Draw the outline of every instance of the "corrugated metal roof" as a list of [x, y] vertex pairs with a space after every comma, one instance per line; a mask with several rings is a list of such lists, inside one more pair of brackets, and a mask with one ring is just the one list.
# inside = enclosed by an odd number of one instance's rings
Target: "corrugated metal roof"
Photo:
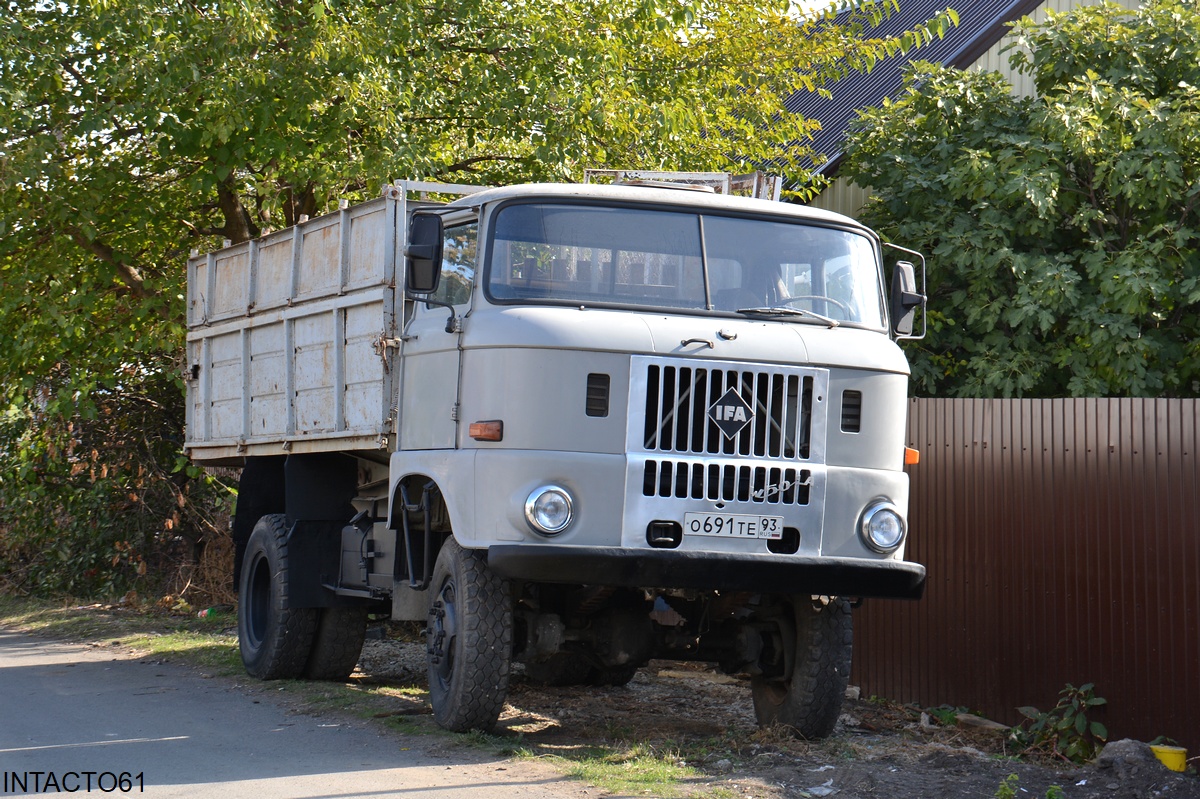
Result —
[[[965, 3], [949, 3], [959, 15], [959, 25], [950, 29], [945, 37], [917, 50], [881, 61], [869, 74], [853, 73], [826, 88], [833, 94], [830, 100], [815, 92], [796, 93], [784, 104], [787, 109], [820, 122], [823, 128], [814, 135], [813, 149], [816, 156], [823, 156], [829, 160], [818, 168], [810, 161], [810, 166], [827, 175], [834, 174], [841, 159], [846, 131], [856, 118], [859, 109], [880, 105], [885, 97], [896, 97], [903, 84], [903, 70], [911, 61], [922, 60], [963, 68], [972, 64], [1008, 31], [1008, 23], [1030, 13], [1041, 5], [1041, 0], [971, 0]], [[927, 20], [946, 8], [946, 0], [904, 0], [900, 11], [863, 35], [875, 37], [897, 35]]]

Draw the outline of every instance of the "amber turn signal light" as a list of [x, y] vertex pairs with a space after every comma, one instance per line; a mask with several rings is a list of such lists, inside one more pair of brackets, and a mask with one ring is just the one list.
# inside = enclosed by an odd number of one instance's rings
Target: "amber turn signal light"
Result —
[[503, 422], [499, 420], [472, 422], [469, 427], [469, 434], [471, 438], [481, 441], [501, 441], [503, 438]]
[[905, 447], [904, 454], [904, 465], [915, 465], [920, 463], [920, 454], [919, 450], [913, 448]]

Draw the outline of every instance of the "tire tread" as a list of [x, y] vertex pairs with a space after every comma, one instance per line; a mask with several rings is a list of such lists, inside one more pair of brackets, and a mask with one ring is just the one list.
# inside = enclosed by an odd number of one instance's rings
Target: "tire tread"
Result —
[[849, 602], [843, 598], [834, 598], [817, 610], [808, 597], [796, 597], [793, 602], [796, 627], [796, 644], [795, 663], [790, 680], [785, 681], [786, 693], [781, 703], [772, 702], [770, 696], [778, 684], [757, 679], [752, 682], [755, 711], [760, 725], [781, 724], [792, 728], [798, 736], [808, 739], [824, 738], [832, 734], [839, 716], [849, 676], [853, 650], [853, 628]]

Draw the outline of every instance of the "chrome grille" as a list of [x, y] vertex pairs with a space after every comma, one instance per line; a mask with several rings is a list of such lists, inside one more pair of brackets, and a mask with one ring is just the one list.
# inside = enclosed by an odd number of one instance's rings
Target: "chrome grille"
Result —
[[808, 505], [812, 475], [810, 471], [786, 467], [751, 466], [731, 463], [699, 462], [649, 459], [644, 463], [643, 496], [720, 501], [755, 502], [769, 504]]
[[[774, 371], [648, 363], [647, 367], [643, 449], [650, 452], [788, 459], [808, 459], [810, 455], [814, 382], [812, 376], [784, 370]], [[748, 424], [731, 437], [725, 435], [709, 415], [709, 409], [732, 387], [753, 412]]]

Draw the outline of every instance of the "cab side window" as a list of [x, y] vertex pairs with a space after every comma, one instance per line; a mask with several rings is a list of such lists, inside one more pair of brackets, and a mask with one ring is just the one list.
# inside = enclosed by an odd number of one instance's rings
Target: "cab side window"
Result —
[[469, 302], [477, 264], [478, 222], [473, 222], [466, 224], [447, 226], [444, 231], [441, 279], [437, 290], [431, 297], [436, 300], [453, 305], [461, 305]]

